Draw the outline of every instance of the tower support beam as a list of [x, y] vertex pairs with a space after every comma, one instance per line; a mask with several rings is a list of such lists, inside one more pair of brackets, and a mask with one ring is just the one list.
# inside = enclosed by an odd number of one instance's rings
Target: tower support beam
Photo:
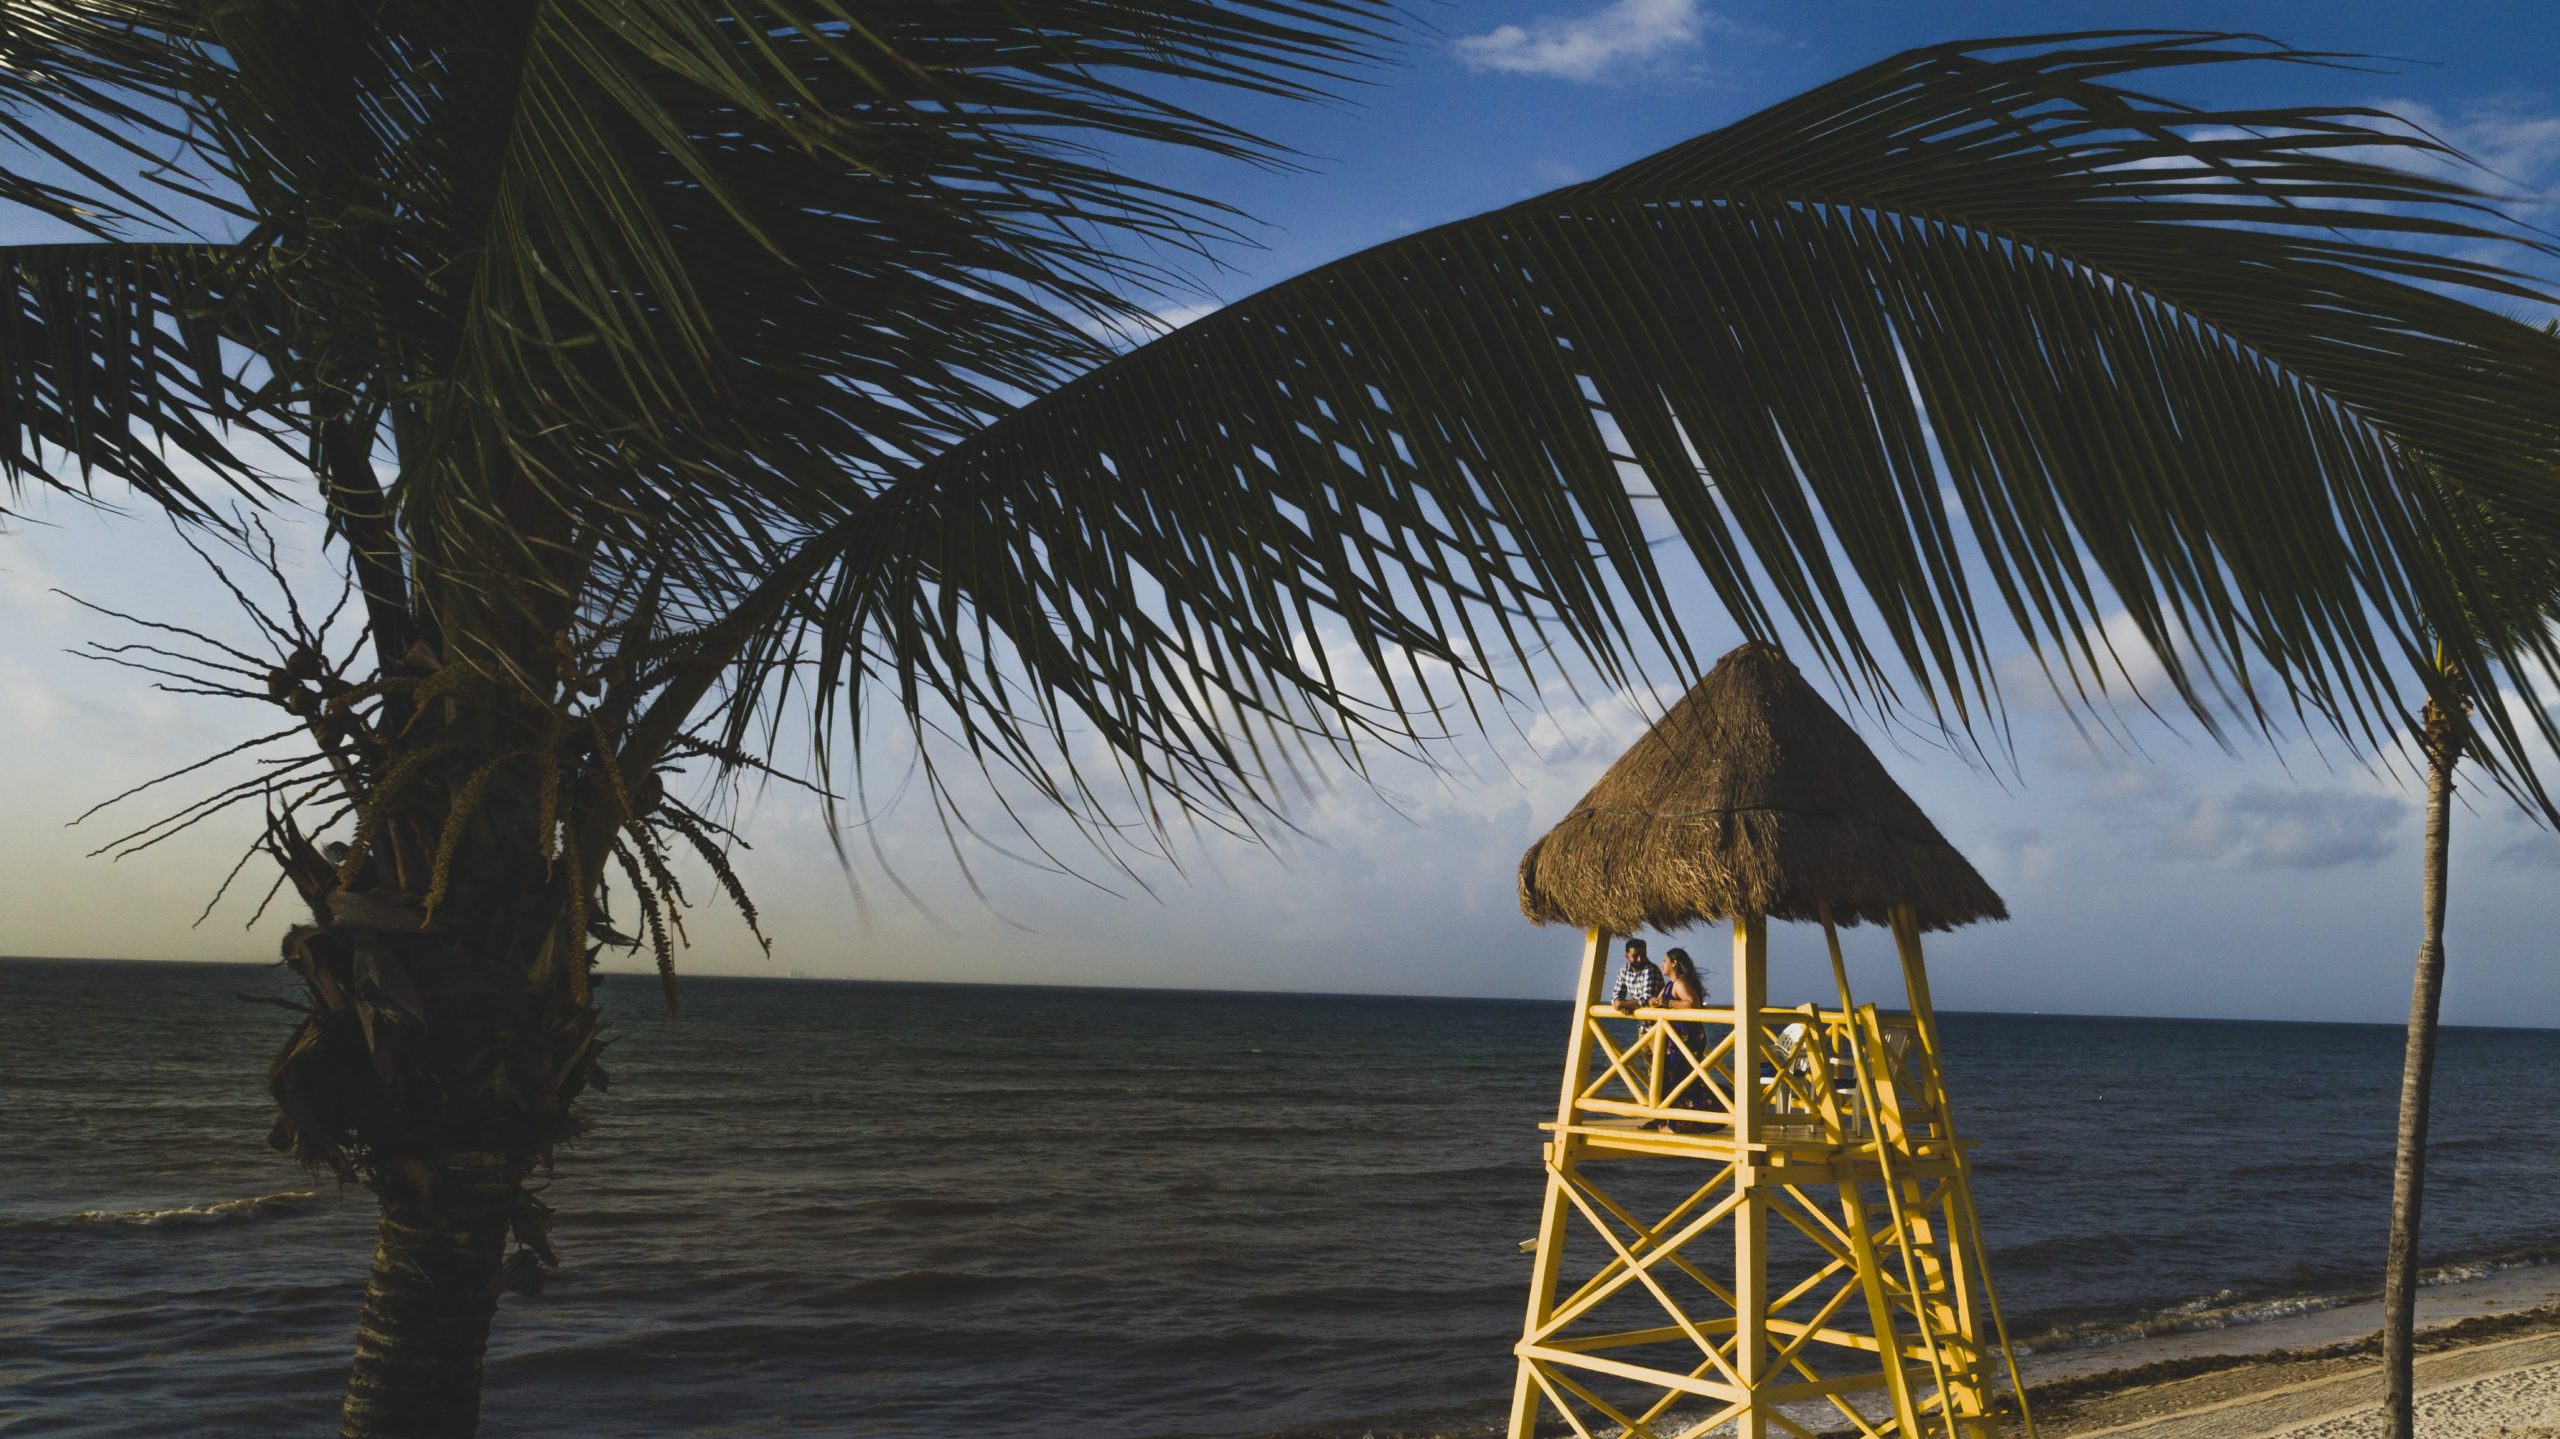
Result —
[[1736, 1439], [1768, 1439], [1767, 1407], [1755, 1401], [1758, 1389], [1767, 1382], [1768, 1310], [1767, 1202], [1762, 1193], [1767, 1104], [1759, 1079], [1765, 1045], [1760, 1016], [1766, 1005], [1766, 930], [1759, 915], [1743, 915], [1733, 921], [1731, 985], [1733, 1020], [1733, 1182], [1740, 1199], [1733, 1216], [1735, 1256], [1734, 1303], [1737, 1322], [1735, 1368], [1746, 1393], [1745, 1408], [1737, 1418]]
[[[1594, 1029], [1587, 1016], [1603, 1002], [1609, 935], [1597, 929], [1587, 931], [1576, 990], [1574, 1021], [1568, 1033], [1563, 1078], [1554, 1137], [1545, 1147], [1548, 1173], [1539, 1231], [1533, 1250], [1533, 1275], [1523, 1336], [1536, 1336], [1554, 1310], [1568, 1226], [1573, 1216], [1565, 1188], [1570, 1165], [1576, 1162], [1566, 1139], [1580, 1094], [1588, 1086]], [[1539, 1411], [1540, 1384], [1529, 1357], [1518, 1361], [1508, 1439], [1532, 1439]]]

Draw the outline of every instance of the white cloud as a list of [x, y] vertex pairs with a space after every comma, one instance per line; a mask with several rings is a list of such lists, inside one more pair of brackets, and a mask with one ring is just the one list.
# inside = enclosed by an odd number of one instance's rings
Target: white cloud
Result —
[[1550, 159], [1540, 159], [1530, 162], [1530, 172], [1534, 180], [1542, 185], [1559, 187], [1576, 183], [1588, 177], [1581, 168], [1571, 163]]
[[30, 626], [49, 629], [57, 625], [75, 608], [56, 591], [59, 581], [28, 552], [28, 542], [22, 534], [0, 535], [6, 551], [0, 551], [0, 614], [17, 634]]
[[2234, 864], [2250, 870], [2319, 869], [2378, 861], [2400, 853], [2399, 828], [2409, 806], [2390, 796], [2336, 788], [2290, 788], [2250, 783], [2227, 795], [2192, 796], [2158, 841], [2160, 855], [2213, 864]]
[[2009, 826], [1996, 831], [1968, 851], [2005, 884], [2012, 881], [2032, 886], [2042, 885], [2054, 875], [2060, 862], [2057, 850], [2040, 829], [2032, 826]]
[[1132, 348], [1161, 337], [1224, 308], [1224, 303], [1213, 299], [1170, 306], [1124, 321], [1088, 320], [1083, 326], [1088, 332], [1118, 348]]
[[1614, 0], [1596, 10], [1576, 15], [1551, 14], [1524, 25], [1504, 24], [1482, 34], [1462, 37], [1454, 43], [1458, 58], [1473, 70], [1540, 75], [1585, 82], [1620, 79], [1655, 66], [1675, 52], [1695, 47], [1708, 32], [1731, 29], [1728, 23], [1693, 0]]
[[[2078, 648], [2056, 644], [2041, 664], [2032, 650], [2019, 650], [2000, 662], [2000, 678], [2005, 692], [2025, 711], [2091, 708], [2113, 720], [2124, 716], [2117, 706], [2154, 707], [2178, 720], [2185, 717], [2164, 663], [2129, 611], [2119, 606], [2094, 622], [2084, 623], [2081, 642], [2095, 658], [2094, 667]], [[2200, 660], [2191, 647], [2181, 647], [2179, 656], [2192, 675], [2201, 672]], [[2087, 693], [2085, 700], [2071, 681], [2075, 666]]]
[[2465, 155], [2490, 173], [2485, 177], [2477, 170], [2445, 160], [2422, 162], [2454, 179], [2495, 190], [2510, 186], [2521, 188], [2528, 209], [2551, 203], [2550, 188], [2560, 177], [2560, 115], [2539, 112], [2513, 100], [2498, 99], [2471, 105], [2451, 114], [2420, 102], [2405, 100], [2385, 102], [2382, 107]]
[[2560, 870], [2560, 838], [2545, 832], [2538, 832], [2505, 844], [2493, 853], [2491, 863], [2502, 868], [2535, 871]]
[[2235, 787], [2199, 786], [2195, 773], [2180, 766], [2079, 745], [2059, 745], [2051, 757], [2061, 769], [2084, 775], [2082, 811], [2162, 862], [2249, 871], [2320, 870], [2371, 863], [2405, 853], [2404, 822], [2412, 808], [2377, 762], [2342, 786], [2248, 780]]
[[13, 735], [52, 736], [58, 731], [73, 707], [28, 665], [12, 659], [0, 659], [0, 717], [5, 719]]

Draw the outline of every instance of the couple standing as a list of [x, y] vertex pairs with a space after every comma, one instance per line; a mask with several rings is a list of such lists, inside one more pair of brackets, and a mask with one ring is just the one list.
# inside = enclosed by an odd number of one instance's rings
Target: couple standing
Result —
[[1685, 949], [1669, 948], [1659, 968], [1649, 959], [1647, 942], [1639, 938], [1629, 938], [1626, 944], [1621, 969], [1613, 995], [1613, 1004], [1622, 1014], [1641, 1007], [1686, 1008], [1704, 1007], [1707, 997], [1705, 985]]
[[[1612, 1003], [1621, 1014], [1644, 1008], [1692, 1009], [1704, 1007], [1707, 996], [1704, 982], [1684, 949], [1668, 948], [1659, 967], [1649, 959], [1645, 940], [1628, 939]], [[1678, 1054], [1681, 1072], [1657, 1075], [1657, 1088], [1668, 1093], [1668, 1104], [1681, 1109], [1704, 1109], [1708, 1088], [1702, 1071], [1692, 1079], [1687, 1072], [1697, 1061], [1682, 1049], [1656, 1049], [1653, 1064], [1670, 1066], [1669, 1055]], [[1649, 1131], [1690, 1132], [1701, 1126], [1656, 1117], [1642, 1126]], [[1655, 1021], [1667, 1029], [1670, 1020]]]

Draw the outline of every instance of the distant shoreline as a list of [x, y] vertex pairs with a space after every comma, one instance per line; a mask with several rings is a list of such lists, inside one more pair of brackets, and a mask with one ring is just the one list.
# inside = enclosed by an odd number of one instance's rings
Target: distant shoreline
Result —
[[[1047, 983], [961, 979], [917, 979], [846, 975], [689, 972], [679, 969], [679, 983], [750, 984], [846, 984], [934, 989], [1016, 989], [1122, 995], [1258, 998], [1435, 1004], [1452, 1002], [1546, 1006], [1565, 1004], [1564, 998], [1195, 987]], [[2402, 1029], [2402, 1021], [2300, 1019], [2252, 1016], [2142, 1015], [2050, 1010], [1993, 1010], [1941, 1008], [1946, 1016], [2004, 1019], [2084, 1020], [2139, 1024], [2277, 1026], [2352, 1029]], [[206, 960], [0, 954], [0, 964], [149, 966], [265, 970], [275, 968], [274, 960]], [[2560, 1025], [2500, 1025], [2445, 1023], [2442, 1030], [2537, 1033], [2560, 1032]], [[600, 971], [601, 978], [645, 981], [653, 990], [658, 978], [648, 966], [606, 964]]]

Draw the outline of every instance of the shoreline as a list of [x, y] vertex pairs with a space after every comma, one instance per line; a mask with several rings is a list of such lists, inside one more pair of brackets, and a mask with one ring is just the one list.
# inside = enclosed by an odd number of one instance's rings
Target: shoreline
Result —
[[[2160, 1359], [2129, 1369], [2103, 1369], [2051, 1383], [2035, 1399], [2038, 1433], [2060, 1439], [2377, 1439], [2384, 1432], [2378, 1331], [2322, 1348], [2252, 1348]], [[2419, 1329], [2415, 1349], [2417, 1428], [2422, 1435], [2512, 1435], [2519, 1439], [2560, 1439], [2560, 1302], [2456, 1319]]]
[[[2371, 1411], [2379, 1397], [2357, 1399], [2356, 1380], [2379, 1377], [2380, 1300], [2376, 1298], [2302, 1301], [2320, 1306], [2286, 1314], [2036, 1352], [2019, 1358], [2040, 1435], [2050, 1439], [2268, 1439], [2293, 1432], [2256, 1423], [2258, 1402], [2291, 1396], [2296, 1407], [2320, 1407], [2318, 1432], [2300, 1439], [2361, 1439], [2347, 1410]], [[2554, 1406], [2560, 1406], [2560, 1263], [2529, 1263], [2429, 1285], [2420, 1292], [2417, 1344], [2421, 1401], [2460, 1406], [2465, 1396], [2446, 1388], [2481, 1357], [2509, 1353], [2548, 1368]], [[1506, 1427], [1500, 1413], [1421, 1410], [1286, 1427], [1255, 1439], [1495, 1439]], [[2473, 1399], [2461, 1419], [2459, 1434], [2512, 1432], [2516, 1439], [2560, 1439], [2560, 1426], [2543, 1432], [2540, 1419], [2508, 1423], [2499, 1394]], [[2491, 1364], [2489, 1377], [2513, 1380], [2517, 1366]], [[2001, 1435], [2017, 1434], [2015, 1423], [2004, 1423]], [[2430, 1369], [2450, 1366], [2431, 1382]]]
[[[2118, 1343], [2032, 1354], [2020, 1360], [2040, 1434], [2072, 1439], [2353, 1439], [2380, 1431], [2380, 1299], [2367, 1297], [2255, 1322], [2152, 1335]], [[2542, 1262], [2428, 1286], [2419, 1295], [2416, 1346], [2421, 1433], [2549, 1435], [2560, 1404], [2560, 1266]]]
[[[2324, 1352], [2375, 1338], [2382, 1319], [2378, 1294], [2337, 1300], [2303, 1299], [2303, 1310], [2258, 1319], [2176, 1328], [2105, 1343], [2053, 1347], [2020, 1356], [2019, 1365], [2032, 1393], [2043, 1386], [2210, 1357], [2238, 1359], [2273, 1355], [2289, 1351]], [[2560, 1263], [2529, 1263], [2421, 1287], [2416, 1322], [2422, 1339], [2428, 1332], [2476, 1320], [2508, 1320], [2560, 1303]], [[2560, 1326], [2560, 1312], [2551, 1321]]]

